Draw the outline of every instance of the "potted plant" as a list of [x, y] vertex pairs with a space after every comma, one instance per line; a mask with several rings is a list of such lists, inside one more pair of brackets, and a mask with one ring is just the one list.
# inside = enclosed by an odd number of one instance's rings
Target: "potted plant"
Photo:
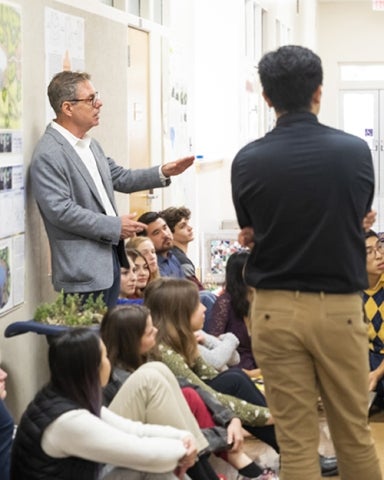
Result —
[[58, 296], [54, 302], [50, 303], [44, 303], [38, 306], [33, 317], [35, 321], [45, 323], [51, 325], [63, 325], [72, 327], [77, 326], [87, 326], [100, 324], [103, 316], [107, 308], [100, 294], [95, 300], [91, 295], [83, 304], [79, 294], [69, 294], [65, 296], [63, 290]]
[[48, 337], [56, 335], [65, 330], [81, 326], [93, 327], [98, 328], [103, 316], [107, 309], [101, 295], [94, 299], [92, 295], [83, 303], [79, 294], [70, 294], [64, 295], [63, 290], [52, 303], [43, 303], [37, 307], [33, 320], [21, 321], [11, 323], [6, 329], [4, 333], [5, 337], [10, 337], [24, 333], [31, 332], [47, 335]]

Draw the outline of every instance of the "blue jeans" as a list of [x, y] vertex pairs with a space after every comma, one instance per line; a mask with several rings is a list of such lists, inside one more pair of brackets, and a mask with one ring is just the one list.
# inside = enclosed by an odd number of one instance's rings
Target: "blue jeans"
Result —
[[14, 424], [13, 420], [4, 403], [1, 399], [0, 402], [0, 471], [2, 480], [9, 480], [10, 466], [10, 455], [12, 443]]

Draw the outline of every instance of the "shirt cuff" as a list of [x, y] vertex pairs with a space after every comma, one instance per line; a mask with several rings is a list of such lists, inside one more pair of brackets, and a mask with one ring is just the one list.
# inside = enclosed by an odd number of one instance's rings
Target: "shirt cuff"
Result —
[[163, 174], [162, 169], [162, 165], [160, 165], [159, 168], [159, 177], [161, 182], [163, 186], [168, 186], [170, 183], [170, 177], [167, 177]]

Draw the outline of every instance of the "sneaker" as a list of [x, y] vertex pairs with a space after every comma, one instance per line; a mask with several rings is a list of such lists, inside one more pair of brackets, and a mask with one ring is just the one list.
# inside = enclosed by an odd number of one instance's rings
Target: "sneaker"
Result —
[[336, 476], [338, 475], [338, 471], [337, 458], [335, 457], [326, 457], [322, 455], [319, 455], [320, 464], [322, 477], [329, 477]]
[[262, 474], [257, 477], [256, 480], [279, 480], [279, 478], [277, 474], [273, 469], [268, 468], [264, 470]]

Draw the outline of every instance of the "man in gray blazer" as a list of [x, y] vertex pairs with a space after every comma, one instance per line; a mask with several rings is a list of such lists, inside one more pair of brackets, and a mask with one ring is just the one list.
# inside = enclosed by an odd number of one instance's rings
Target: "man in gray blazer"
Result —
[[118, 295], [120, 280], [120, 267], [118, 259], [118, 246], [124, 239], [135, 235], [147, 226], [134, 220], [135, 214], [118, 215], [113, 190], [126, 193], [167, 186], [171, 176], [180, 174], [193, 163], [195, 157], [191, 156], [156, 167], [134, 170], [125, 169], [106, 156], [98, 142], [91, 138], [87, 132], [93, 127], [98, 125], [102, 103], [90, 80], [90, 74], [65, 71], [54, 76], [48, 87], [49, 101], [56, 115], [35, 148], [31, 163], [31, 174], [32, 190], [40, 210], [50, 242], [52, 263], [52, 279], [55, 290], [67, 293], [78, 293], [86, 297], [102, 293], [107, 306], [114, 306]]

